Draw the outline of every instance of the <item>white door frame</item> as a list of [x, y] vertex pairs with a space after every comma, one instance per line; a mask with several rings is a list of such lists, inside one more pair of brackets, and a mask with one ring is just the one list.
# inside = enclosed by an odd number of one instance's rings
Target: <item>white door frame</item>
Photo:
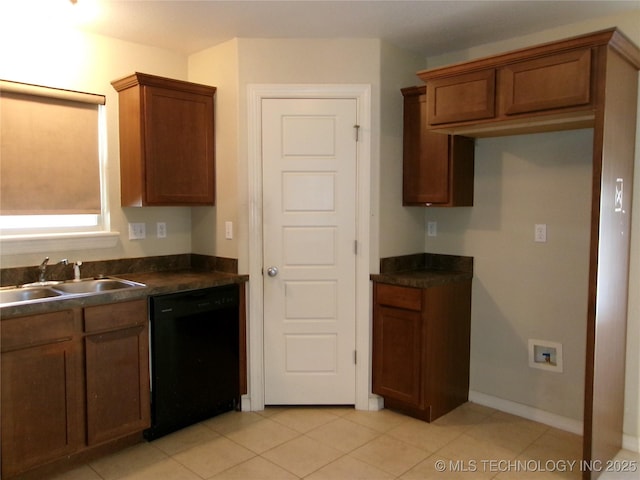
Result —
[[264, 410], [264, 302], [262, 284], [263, 251], [262, 198], [262, 149], [261, 138], [262, 98], [352, 98], [357, 100], [359, 135], [357, 150], [357, 224], [356, 229], [358, 248], [356, 259], [356, 347], [357, 353], [356, 376], [356, 408], [361, 410], [378, 409], [378, 400], [370, 397], [371, 386], [370, 375], [371, 370], [370, 321], [370, 291], [369, 270], [371, 198], [370, 194], [371, 164], [371, 86], [364, 84], [335, 85], [331, 84], [251, 84], [247, 86], [248, 110], [248, 150], [249, 264], [250, 286], [248, 294], [248, 395], [243, 399], [242, 410]]

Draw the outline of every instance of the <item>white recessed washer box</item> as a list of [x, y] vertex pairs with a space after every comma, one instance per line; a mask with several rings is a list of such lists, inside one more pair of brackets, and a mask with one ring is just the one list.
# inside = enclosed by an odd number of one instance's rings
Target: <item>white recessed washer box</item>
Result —
[[536, 368], [561, 373], [563, 372], [562, 348], [562, 344], [545, 340], [529, 339], [528, 341], [529, 359], [529, 367]]

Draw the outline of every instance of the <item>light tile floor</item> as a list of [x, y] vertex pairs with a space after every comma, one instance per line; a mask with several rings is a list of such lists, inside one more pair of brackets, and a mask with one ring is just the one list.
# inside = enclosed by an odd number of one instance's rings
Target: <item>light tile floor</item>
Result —
[[[398, 480], [553, 479], [580, 479], [581, 437], [515, 416], [471, 403], [467, 403], [433, 423], [426, 423], [388, 410], [365, 412], [345, 407], [270, 407], [261, 412], [229, 412], [148, 443], [142, 443], [58, 476], [54, 480], [297, 480]], [[626, 465], [640, 469], [640, 455], [624, 451], [620, 458], [627, 461]], [[640, 473], [636, 471], [627, 474], [605, 474], [600, 479], [627, 480], [640, 478]]]

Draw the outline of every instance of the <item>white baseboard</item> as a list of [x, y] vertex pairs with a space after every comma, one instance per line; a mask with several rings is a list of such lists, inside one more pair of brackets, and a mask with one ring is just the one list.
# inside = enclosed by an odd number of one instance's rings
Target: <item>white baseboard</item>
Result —
[[469, 401], [498, 410], [515, 415], [579, 435], [583, 434], [583, 422], [573, 419], [548, 412], [526, 405], [503, 399], [475, 391], [469, 391]]
[[247, 395], [243, 395], [242, 394], [240, 403], [241, 407], [241, 411], [246, 412], [251, 411], [251, 400], [249, 396]]
[[368, 402], [368, 410], [371, 411], [376, 411], [380, 410], [384, 408], [384, 398], [375, 394], [371, 394], [369, 397]]
[[[528, 406], [475, 391], [469, 391], [469, 401], [535, 421], [563, 430], [580, 435], [583, 433], [583, 422], [551, 413]], [[627, 434], [623, 434], [622, 445], [623, 449], [635, 452], [640, 452], [640, 438]]]
[[623, 448], [630, 451], [635, 452], [640, 452], [640, 437], [636, 437], [627, 434], [623, 434]]

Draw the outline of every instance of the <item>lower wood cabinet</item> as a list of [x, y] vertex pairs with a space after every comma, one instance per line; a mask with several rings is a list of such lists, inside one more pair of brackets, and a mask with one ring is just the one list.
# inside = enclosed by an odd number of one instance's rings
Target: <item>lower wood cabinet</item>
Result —
[[148, 320], [146, 300], [140, 300], [2, 320], [1, 357], [1, 432], [2, 478], [7, 479], [48, 466], [59, 460], [85, 453], [95, 446], [103, 447], [109, 443], [140, 432], [149, 426]]
[[384, 398], [386, 408], [394, 409], [423, 420], [432, 421], [467, 401], [469, 386], [470, 314], [471, 310], [471, 279], [427, 288], [415, 288], [378, 283], [374, 283], [373, 332], [373, 392]]
[[27, 470], [76, 452], [84, 443], [83, 427], [84, 423], [84, 412], [81, 341], [79, 336], [81, 315], [78, 309], [2, 321], [1, 386], [1, 432], [2, 478], [9, 478]]
[[146, 429], [150, 426], [149, 373], [149, 343], [146, 299], [137, 301], [91, 307], [85, 309], [85, 352], [87, 407], [87, 445], [94, 445]]

